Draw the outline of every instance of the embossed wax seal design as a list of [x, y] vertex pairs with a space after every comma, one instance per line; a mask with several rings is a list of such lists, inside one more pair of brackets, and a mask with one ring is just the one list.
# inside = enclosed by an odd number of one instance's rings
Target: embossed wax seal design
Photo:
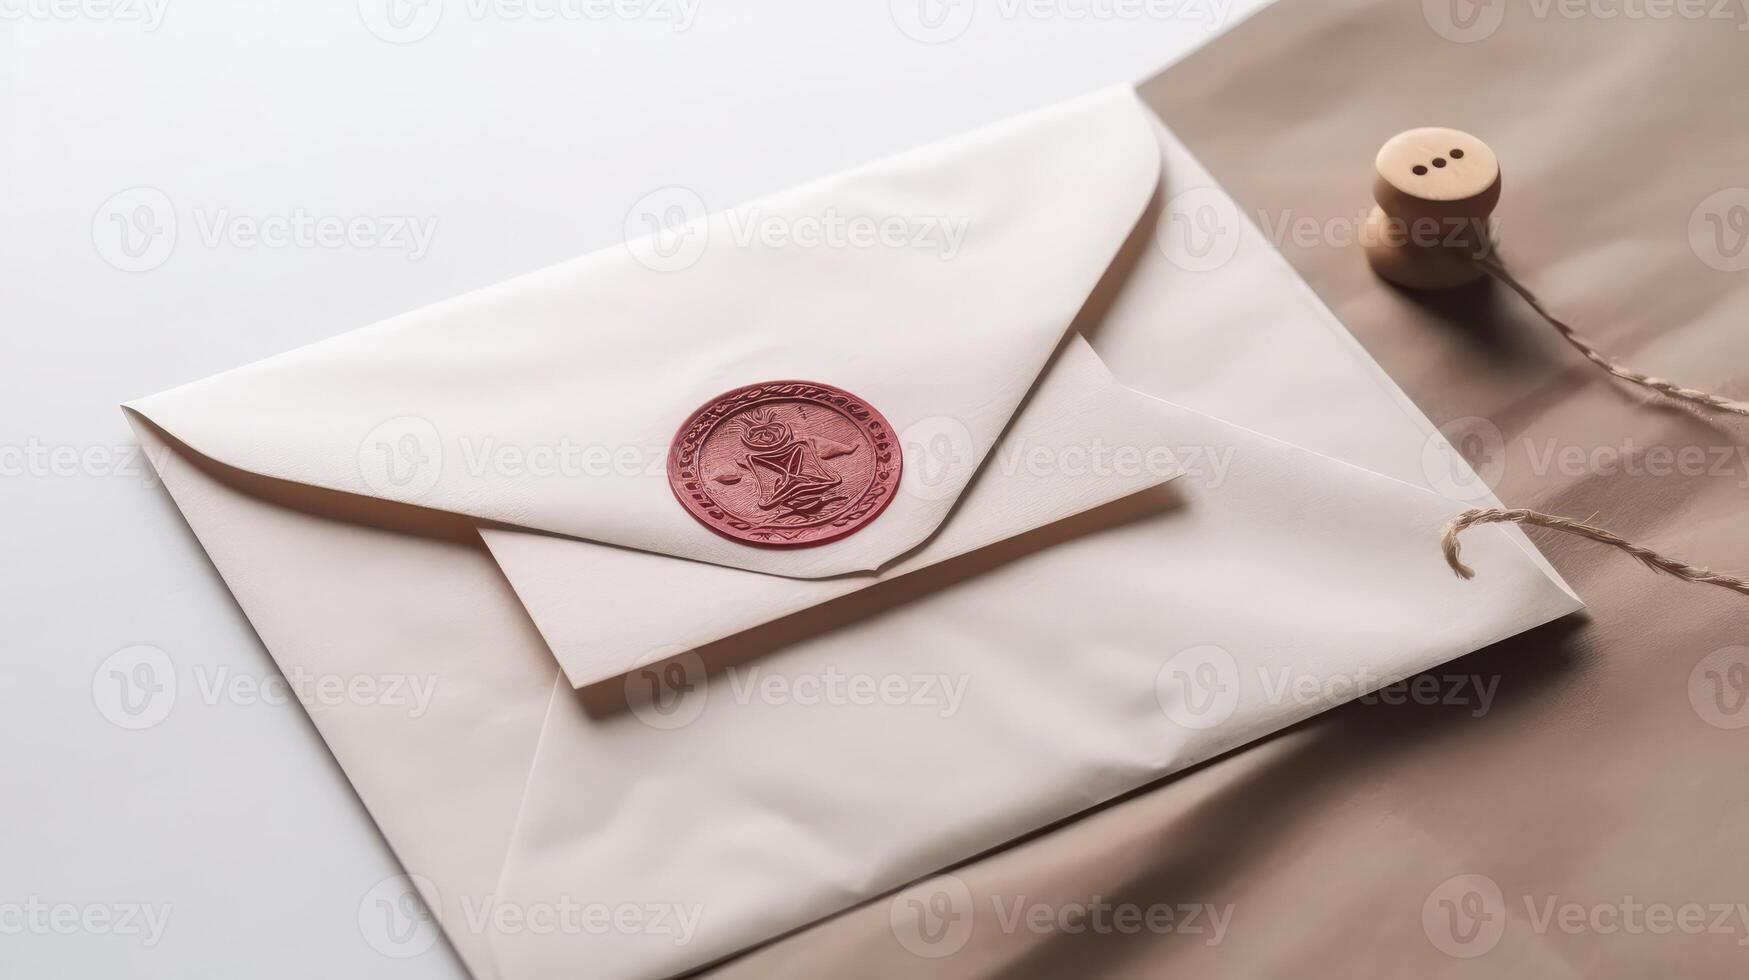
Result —
[[717, 533], [748, 544], [770, 547], [800, 547], [824, 544], [857, 531], [876, 518], [895, 497], [903, 464], [895, 434], [884, 417], [856, 396], [834, 386], [802, 381], [773, 381], [731, 390], [697, 410], [679, 430], [668, 454], [668, 477], [675, 495], [692, 516]]

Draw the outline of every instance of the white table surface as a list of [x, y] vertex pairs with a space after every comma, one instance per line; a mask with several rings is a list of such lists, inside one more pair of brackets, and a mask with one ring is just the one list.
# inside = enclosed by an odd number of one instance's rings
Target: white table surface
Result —
[[0, 543], [0, 977], [465, 977], [449, 948], [377, 902], [396, 895], [398, 866], [244, 618], [136, 449], [116, 405], [620, 240], [652, 190], [686, 187], [714, 209], [1100, 86], [1143, 78], [1263, 4], [1258, 0], [623, 0], [0, 0]]

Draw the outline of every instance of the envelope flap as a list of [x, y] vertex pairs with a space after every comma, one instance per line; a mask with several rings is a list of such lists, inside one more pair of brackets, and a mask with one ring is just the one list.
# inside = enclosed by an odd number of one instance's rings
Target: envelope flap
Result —
[[[1118, 384], [1083, 337], [1076, 336], [1065, 345], [965, 493], [959, 513], [924, 544], [877, 573], [803, 582], [697, 562], [678, 562], [649, 553], [549, 535], [502, 528], [482, 528], [480, 534], [572, 685], [580, 688], [612, 678], [1002, 542], [1020, 549], [1042, 548], [1075, 532], [1059, 523], [1181, 476], [1182, 467], [1165, 441], [1176, 436], [1161, 420], [1153, 399]], [[1067, 461], [1100, 443], [1130, 453], [1128, 464], [1079, 465]], [[1033, 469], [1022, 461], [1040, 454], [1066, 463]]]
[[[1132, 90], [1123, 86], [818, 181], [753, 204], [661, 228], [651, 235], [131, 404], [191, 448], [229, 465], [276, 478], [460, 513], [489, 521], [774, 574], [820, 577], [875, 569], [925, 540], [946, 517], [1149, 202], [1160, 164], [1146, 114]], [[689, 517], [670, 492], [664, 463], [674, 432], [697, 408], [731, 389], [778, 379], [804, 379], [846, 390], [877, 409], [900, 434], [918, 425], [949, 429], [971, 465], [951, 466], [928, 494], [899, 493], [886, 511], [857, 533], [818, 547], [777, 552], [726, 540]]]

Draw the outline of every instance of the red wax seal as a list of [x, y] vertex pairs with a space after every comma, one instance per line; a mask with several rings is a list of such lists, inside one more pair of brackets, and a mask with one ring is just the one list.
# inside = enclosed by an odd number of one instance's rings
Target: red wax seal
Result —
[[669, 452], [667, 471], [673, 493], [693, 517], [718, 534], [749, 544], [770, 547], [801, 547], [824, 544], [855, 532], [876, 518], [895, 497], [903, 463], [895, 436], [886, 418], [855, 396], [834, 386], [802, 381], [774, 381], [733, 389], [700, 408], [680, 427]]

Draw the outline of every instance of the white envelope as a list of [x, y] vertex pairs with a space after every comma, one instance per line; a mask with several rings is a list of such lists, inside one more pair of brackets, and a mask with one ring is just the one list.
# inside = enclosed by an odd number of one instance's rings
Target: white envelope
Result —
[[[428, 678], [436, 687], [428, 710], [363, 698], [312, 701], [310, 715], [464, 960], [479, 977], [665, 977], [721, 959], [1372, 690], [1575, 610], [1581, 603], [1515, 529], [1478, 528], [1464, 543], [1476, 580], [1453, 577], [1437, 547], [1442, 523], [1492, 496], [1133, 93], [1104, 91], [535, 273], [127, 406], [164, 482], [282, 670], [305, 677]], [[902, 435], [905, 483], [887, 511], [853, 535], [813, 548], [759, 549], [713, 534], [679, 506], [663, 472], [668, 439], [693, 410], [729, 388], [786, 377], [838, 385], [875, 405]], [[905, 230], [878, 241], [775, 241], [748, 228], [817, 229], [827, 224]], [[895, 942], [921, 928], [909, 906], [894, 904]]]

